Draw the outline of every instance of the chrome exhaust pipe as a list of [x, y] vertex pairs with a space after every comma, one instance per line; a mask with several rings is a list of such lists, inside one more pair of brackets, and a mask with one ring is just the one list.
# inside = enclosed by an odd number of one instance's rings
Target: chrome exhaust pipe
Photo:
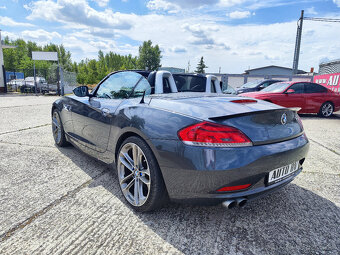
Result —
[[231, 209], [237, 205], [237, 202], [234, 200], [227, 200], [223, 202], [222, 201], [222, 205], [228, 209]]
[[240, 207], [244, 207], [246, 205], [247, 201], [248, 200], [244, 198], [240, 198], [236, 200], [238, 206]]

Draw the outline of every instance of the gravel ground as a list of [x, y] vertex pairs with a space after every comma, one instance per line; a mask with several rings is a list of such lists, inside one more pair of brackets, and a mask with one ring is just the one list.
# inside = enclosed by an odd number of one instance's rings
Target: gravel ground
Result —
[[12, 96], [0, 96], [0, 174], [0, 254], [182, 254], [339, 254], [340, 242], [340, 113], [329, 119], [322, 119], [312, 115], [303, 115], [302, 120], [311, 143], [310, 153], [304, 165], [304, 171], [289, 185], [277, 192], [255, 201], [240, 209], [225, 210], [222, 206], [205, 207], [171, 204], [157, 212], [142, 214], [133, 211], [126, 205], [117, 185], [117, 181], [109, 166], [97, 161], [70, 147], [60, 149], [55, 146], [52, 138], [50, 120], [50, 105], [58, 97]]

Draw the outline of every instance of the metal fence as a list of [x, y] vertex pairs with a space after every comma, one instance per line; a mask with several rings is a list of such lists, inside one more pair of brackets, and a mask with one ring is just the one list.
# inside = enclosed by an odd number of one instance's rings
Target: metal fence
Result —
[[53, 65], [47, 69], [35, 69], [35, 81], [34, 78], [34, 69], [24, 69], [10, 70], [5, 72], [6, 80], [6, 88], [7, 92], [32, 93], [38, 93], [45, 94], [47, 93], [62, 94], [62, 85], [64, 85], [64, 94], [71, 93], [76, 86], [76, 73], [72, 72], [64, 71], [61, 69], [59, 69], [57, 65]]

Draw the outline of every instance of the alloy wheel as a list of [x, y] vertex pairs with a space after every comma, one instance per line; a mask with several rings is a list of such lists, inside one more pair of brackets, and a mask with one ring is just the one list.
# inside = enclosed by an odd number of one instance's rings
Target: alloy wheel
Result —
[[321, 111], [323, 116], [326, 117], [330, 117], [328, 116], [332, 115], [333, 111], [333, 105], [330, 103], [325, 103], [322, 107]]
[[57, 111], [54, 111], [52, 118], [52, 126], [53, 136], [56, 143], [59, 144], [61, 140], [62, 136], [61, 124], [59, 115], [58, 115]]
[[149, 196], [150, 192], [151, 177], [150, 172], [149, 165], [144, 153], [138, 145], [134, 143], [126, 143], [121, 149], [119, 153], [117, 166], [119, 183], [122, 191], [124, 195], [128, 202], [134, 206], [142, 206], [147, 200]]

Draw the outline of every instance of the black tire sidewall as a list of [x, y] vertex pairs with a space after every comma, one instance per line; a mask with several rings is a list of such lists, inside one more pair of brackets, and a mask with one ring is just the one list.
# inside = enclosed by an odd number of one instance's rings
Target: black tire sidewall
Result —
[[118, 152], [116, 162], [116, 169], [117, 179], [119, 183], [118, 170], [118, 158], [121, 150], [124, 145], [128, 143], [133, 143], [139, 146], [143, 152], [147, 160], [149, 166], [151, 179], [150, 190], [149, 196], [146, 202], [141, 206], [135, 206], [130, 203], [126, 200], [121, 188], [120, 189], [125, 200], [127, 204], [135, 210], [141, 212], [147, 212], [155, 210], [161, 207], [167, 200], [167, 194], [163, 178], [157, 161], [152, 151], [145, 141], [140, 138], [136, 136], [133, 136], [126, 139], [121, 145]]

